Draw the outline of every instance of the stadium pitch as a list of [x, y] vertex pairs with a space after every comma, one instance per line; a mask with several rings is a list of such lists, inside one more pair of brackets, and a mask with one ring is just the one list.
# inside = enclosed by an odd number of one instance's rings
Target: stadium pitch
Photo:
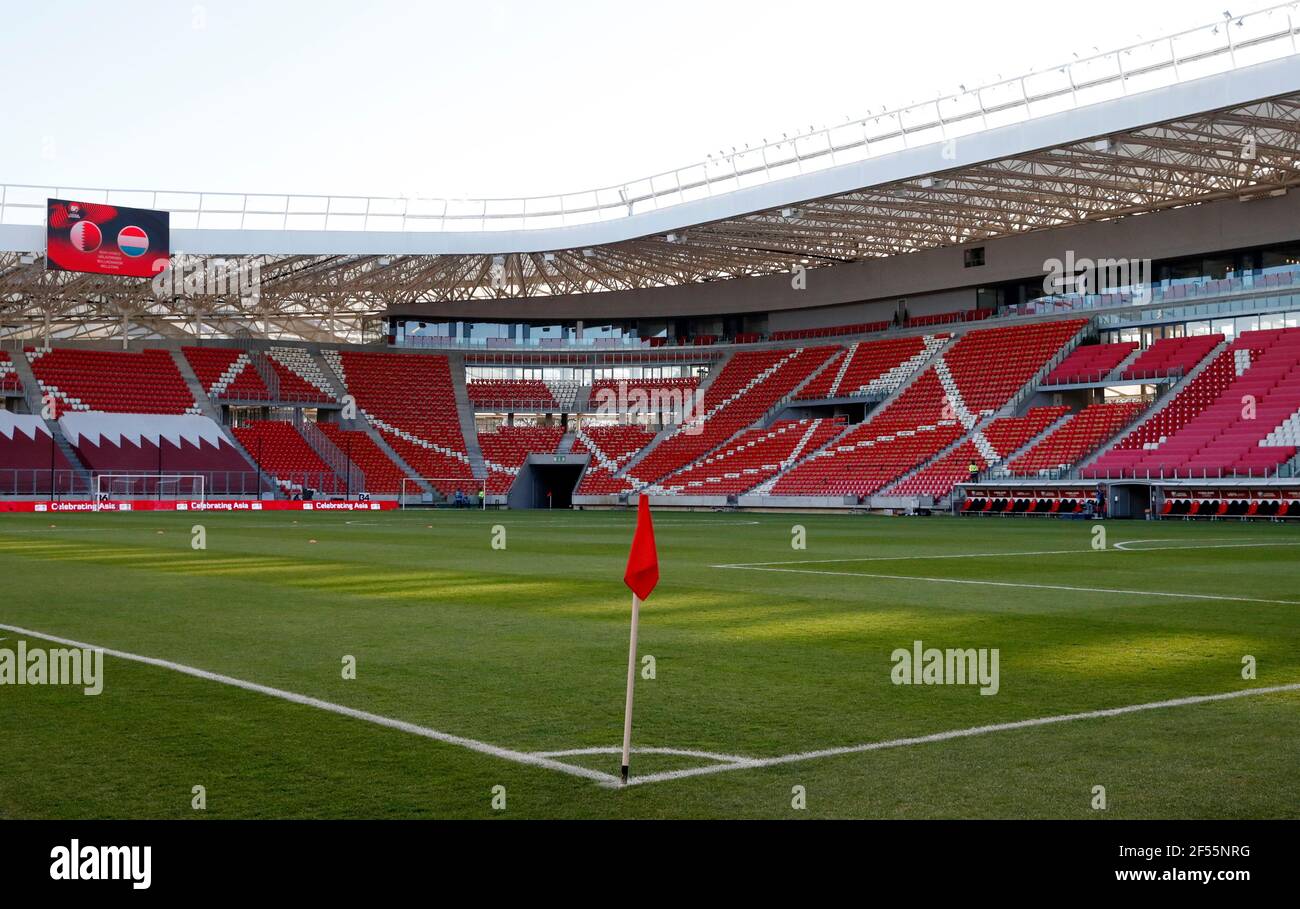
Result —
[[893, 519], [844, 516], [657, 513], [661, 584], [642, 610], [631, 786], [617, 785], [629, 608], [621, 578], [634, 518], [632, 513], [410, 511], [369, 515], [92, 514], [0, 516], [0, 651], [104, 648], [100, 694], [69, 684], [0, 685], [0, 818], [377, 817], [394, 818], [813, 817], [1256, 818], [1300, 816], [1300, 529], [1275, 524], [1107, 522], [1101, 541], [1091, 522], [1024, 519]]

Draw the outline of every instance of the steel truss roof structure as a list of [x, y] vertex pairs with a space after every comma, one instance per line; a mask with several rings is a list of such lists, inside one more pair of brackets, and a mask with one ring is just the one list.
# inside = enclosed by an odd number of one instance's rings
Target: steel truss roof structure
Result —
[[[57, 337], [149, 336], [187, 337], [244, 333], [326, 342], [376, 341], [390, 305], [536, 297], [659, 287], [786, 273], [796, 265], [822, 267], [1221, 200], [1276, 195], [1300, 184], [1300, 56], [1292, 55], [1282, 77], [1289, 91], [1194, 114], [988, 158], [913, 173], [903, 178], [854, 186], [851, 190], [799, 198], [798, 191], [823, 184], [797, 179], [782, 181], [782, 192], [797, 193], [787, 203], [606, 243], [524, 252], [249, 254], [231, 249], [243, 268], [255, 263], [261, 274], [256, 294], [157, 295], [148, 280], [47, 271], [39, 252], [0, 251], [0, 337], [48, 334]], [[232, 258], [228, 256], [175, 257], [182, 267]], [[980, 131], [932, 144], [969, 143], [979, 150]], [[1283, 33], [1295, 49], [1296, 31], [1288, 15]], [[1218, 98], [1203, 87], [1197, 98]]]

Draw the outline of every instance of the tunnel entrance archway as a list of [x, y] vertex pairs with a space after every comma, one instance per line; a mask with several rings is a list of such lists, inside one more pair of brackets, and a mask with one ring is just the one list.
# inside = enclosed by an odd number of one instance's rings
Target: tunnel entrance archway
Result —
[[508, 507], [519, 509], [571, 508], [573, 493], [589, 460], [589, 456], [530, 455], [521, 467], [519, 475], [511, 487], [508, 499]]

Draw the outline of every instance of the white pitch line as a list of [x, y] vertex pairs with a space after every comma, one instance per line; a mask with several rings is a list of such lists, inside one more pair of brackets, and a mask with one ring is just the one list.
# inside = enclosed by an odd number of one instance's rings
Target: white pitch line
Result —
[[972, 553], [952, 554], [855, 557], [828, 559], [809, 559], [761, 562], [717, 564], [709, 566], [715, 568], [744, 568], [774, 566], [893, 561], [944, 560], [960, 559], [1082, 554], [1112, 552], [1146, 552], [1168, 550], [1190, 550], [1288, 546], [1300, 546], [1300, 541], [1281, 541], [1199, 545], [1159, 546], [1133, 550], [1124, 548], [1135, 543], [1152, 542], [1165, 542], [1156, 540], [1120, 541], [1105, 549], [1095, 550], [1090, 548], [1057, 550]]
[[742, 565], [719, 565], [711, 567], [739, 570], [877, 579], [1025, 589], [1034, 589], [1089, 593], [1096, 593], [1199, 600], [1241, 602], [1300, 606], [1300, 601], [1218, 595], [1113, 588], [1039, 584], [984, 580], [898, 575], [861, 572], [765, 567]]
[[[1267, 694], [1300, 691], [1300, 682], [1282, 685], [1249, 689], [1217, 694], [1196, 696], [981, 726], [879, 742], [788, 754], [774, 757], [741, 759], [730, 763], [669, 771], [630, 778], [628, 785], [640, 785], [743, 769], [755, 769], [833, 757], [950, 740], [1087, 719], [1098, 719], [1152, 710], [1201, 704]], [[601, 784], [615, 788], [620, 783], [613, 781]]]
[[[749, 761], [749, 757], [690, 749], [648, 746], [635, 746], [630, 750], [635, 754], [667, 755], [705, 759], [727, 763], [733, 763]], [[620, 746], [597, 746], [554, 751], [531, 752], [538, 756], [555, 758], [570, 756], [621, 754], [622, 750]]]
[[568, 764], [540, 755], [514, 750], [334, 703], [170, 661], [102, 647], [12, 625], [0, 624], [0, 629], [81, 649], [101, 650], [108, 656], [165, 669], [280, 699], [453, 745], [516, 763], [540, 767], [605, 783], [619, 783], [615, 775]]

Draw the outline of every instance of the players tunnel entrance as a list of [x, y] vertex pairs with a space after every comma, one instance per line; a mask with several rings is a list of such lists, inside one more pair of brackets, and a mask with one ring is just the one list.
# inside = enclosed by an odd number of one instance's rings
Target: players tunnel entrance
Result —
[[1114, 518], [1145, 518], [1152, 504], [1151, 487], [1145, 484], [1114, 484], [1109, 487], [1109, 505], [1108, 516]]
[[508, 502], [509, 508], [571, 508], [574, 491], [590, 456], [530, 455], [510, 491]]

